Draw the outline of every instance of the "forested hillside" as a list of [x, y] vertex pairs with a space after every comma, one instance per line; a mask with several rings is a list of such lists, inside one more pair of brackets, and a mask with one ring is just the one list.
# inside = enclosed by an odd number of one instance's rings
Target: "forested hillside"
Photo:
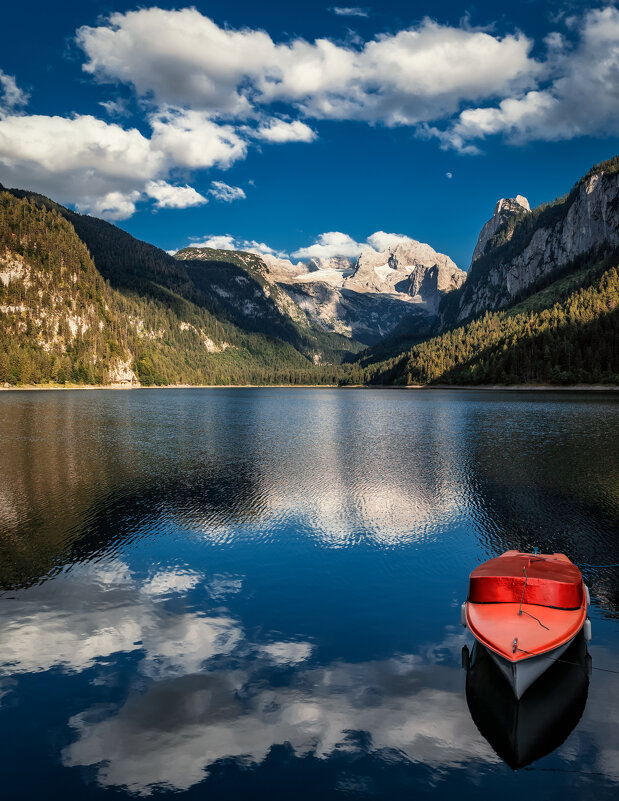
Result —
[[598, 262], [565, 276], [507, 311], [488, 312], [479, 318], [419, 344], [394, 359], [366, 367], [362, 376], [366, 382], [390, 384], [509, 384], [532, 383], [567, 384], [582, 383], [618, 383], [619, 376], [619, 254], [615, 253]]
[[[290, 345], [274, 337], [244, 331], [206, 308], [210, 300], [200, 298], [179, 262], [159, 259], [157, 250], [100, 221], [81, 217], [81, 233], [97, 224], [110, 231], [107, 239], [88, 237], [108, 275], [104, 278], [72, 223], [51, 202], [0, 191], [0, 382], [9, 384], [138, 382], [144, 385], [178, 383], [270, 383], [333, 382], [340, 375], [329, 368], [314, 368], [311, 362]], [[182, 295], [193, 295], [199, 304]]]
[[[188, 249], [176, 258], [104, 221], [75, 213], [35, 193], [0, 188], [0, 385], [132, 384], [141, 386], [179, 384], [496, 384], [616, 384], [619, 380], [619, 246], [615, 243], [619, 229], [619, 158], [594, 167], [565, 198], [530, 211], [517, 212], [497, 228], [482, 249], [463, 288], [446, 294], [441, 304], [441, 328], [423, 339], [402, 320], [389, 336], [363, 352], [355, 339], [322, 329], [275, 281], [260, 258], [245, 252]], [[577, 254], [568, 261], [570, 246]], [[467, 314], [480, 306], [483, 312]]]
[[239, 326], [248, 330], [276, 336], [291, 344], [300, 352], [316, 363], [338, 363], [344, 360], [352, 361], [353, 357], [363, 349], [363, 345], [352, 338], [321, 329], [308, 316], [269, 275], [263, 260], [254, 253], [238, 251], [188, 247], [175, 254], [174, 258], [182, 263], [194, 286], [210, 298], [211, 302], [223, 307], [228, 317]]

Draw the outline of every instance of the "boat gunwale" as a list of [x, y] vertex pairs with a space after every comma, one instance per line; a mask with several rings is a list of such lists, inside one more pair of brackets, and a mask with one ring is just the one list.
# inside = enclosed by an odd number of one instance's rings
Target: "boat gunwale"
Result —
[[[581, 575], [580, 581], [582, 589], [582, 602], [579, 607], [566, 608], [541, 604], [519, 603], [498, 601], [494, 602], [474, 602], [467, 599], [465, 603], [465, 618], [467, 626], [475, 638], [485, 647], [512, 665], [541, 657], [571, 641], [582, 629], [587, 618], [588, 607], [585, 583]], [[509, 607], [511, 612], [515, 607], [538, 621], [543, 627], [548, 628], [534, 615], [526, 609], [551, 609], [555, 620], [565, 614], [567, 626], [570, 617], [574, 618], [572, 624], [567, 628], [563, 637], [550, 643], [546, 646], [542, 645], [534, 646], [535, 650], [519, 649], [516, 644], [519, 637], [515, 637], [515, 644], [513, 654], [501, 649], [497, 644], [492, 642], [480, 631], [479, 626], [472, 622], [470, 613], [473, 608]], [[539, 559], [551, 561], [566, 562], [577, 567], [565, 554], [531, 554], [510, 550], [489, 561], [498, 561], [503, 557], [519, 555], [524, 555]]]
[[477, 627], [471, 625], [468, 607], [471, 602], [467, 601], [466, 616], [467, 626], [473, 635], [482, 645], [495, 653], [509, 663], [515, 664], [537, 658], [545, 658], [548, 653], [555, 650], [576, 637], [583, 627], [587, 614], [587, 607], [585, 599], [582, 606], [580, 607], [582, 619], [575, 631], [571, 630], [569, 634], [559, 642], [556, 642], [544, 649], [537, 652], [529, 652], [523, 651], [511, 655], [500, 650], [482, 635], [478, 631]]

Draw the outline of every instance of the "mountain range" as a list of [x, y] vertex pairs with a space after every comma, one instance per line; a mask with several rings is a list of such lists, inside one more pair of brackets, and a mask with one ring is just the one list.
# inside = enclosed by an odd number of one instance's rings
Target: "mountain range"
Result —
[[619, 156], [590, 170], [565, 197], [531, 210], [525, 196], [498, 200], [493, 215], [481, 230], [468, 273], [428, 245], [406, 236], [380, 235], [380, 247], [368, 247], [355, 260], [344, 256], [298, 262], [258, 253], [189, 246], [172, 255], [136, 239], [110, 223], [74, 212], [36, 193], [0, 187], [0, 384], [106, 384], [431, 383], [616, 382], [619, 366], [617, 319], [619, 244]]

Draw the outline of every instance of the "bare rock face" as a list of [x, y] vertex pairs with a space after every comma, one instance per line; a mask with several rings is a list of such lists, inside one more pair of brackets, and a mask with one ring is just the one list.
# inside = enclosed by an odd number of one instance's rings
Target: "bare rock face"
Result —
[[284, 281], [293, 280], [298, 276], [309, 272], [308, 267], [304, 264], [300, 262], [295, 264], [288, 259], [281, 258], [270, 254], [261, 254], [260, 257], [266, 266], [269, 277], [276, 281]]
[[138, 378], [132, 368], [132, 362], [130, 358], [126, 359], [119, 359], [114, 363], [110, 367], [108, 380], [110, 384], [129, 385], [139, 384]]
[[461, 287], [466, 277], [466, 273], [458, 268], [448, 256], [436, 252], [430, 245], [410, 239], [399, 243], [382, 252], [367, 250], [360, 255], [353, 274], [342, 284], [345, 288], [359, 292], [369, 292], [405, 295], [413, 302], [424, 304], [428, 312], [435, 313], [442, 293]]
[[467, 276], [448, 256], [438, 253], [428, 244], [404, 238], [382, 252], [367, 248], [355, 262], [348, 258], [313, 259], [308, 264], [308, 272], [280, 285], [314, 322], [327, 330], [349, 335], [366, 344], [372, 344], [391, 333], [405, 318], [425, 332], [435, 318], [442, 295], [461, 286]]
[[485, 251], [488, 244], [502, 226], [509, 218], [517, 215], [523, 212], [530, 212], [529, 200], [518, 194], [515, 198], [502, 198], [496, 204], [492, 218], [486, 222], [481, 231], [475, 248], [473, 253], [472, 262], [476, 261]]
[[316, 257], [298, 263], [270, 254], [218, 251], [213, 249], [191, 247], [178, 252], [176, 258], [190, 261], [231, 262], [259, 277], [260, 286], [253, 289], [254, 294], [250, 298], [240, 285], [248, 280], [241, 275], [223, 285], [224, 275], [209, 274], [209, 289], [224, 303], [246, 318], [265, 317], [266, 311], [263, 295], [275, 303], [281, 314], [301, 324], [308, 319], [323, 330], [349, 336], [367, 344], [372, 344], [390, 333], [405, 320], [412, 320], [416, 329], [426, 332], [435, 319], [442, 294], [461, 287], [467, 275], [447, 256], [437, 252], [429, 245], [401, 236], [383, 252], [367, 247], [356, 260], [347, 256]]
[[[457, 315], [458, 322], [480, 314], [487, 310], [496, 310], [509, 305], [520, 293], [534, 286], [547, 276], [567, 266], [580, 256], [619, 247], [619, 172], [603, 171], [587, 176], [564, 201], [551, 208], [551, 214], [538, 213], [539, 223], [518, 253], [501, 259], [497, 251], [497, 258], [484, 268], [483, 274], [477, 274], [475, 261], [461, 295]], [[485, 257], [492, 259], [492, 251], [486, 251]]]
[[348, 277], [354, 269], [355, 264], [355, 260], [348, 257], [336, 256], [327, 258], [321, 257], [314, 257], [310, 259], [305, 263], [299, 262], [298, 267], [303, 269], [303, 272], [294, 280], [311, 282], [320, 281], [324, 282], [332, 286], [341, 286], [344, 279]]
[[355, 264], [355, 260], [349, 257], [339, 256], [325, 258], [323, 257], [314, 257], [308, 260], [305, 264], [309, 272], [332, 270], [341, 273], [342, 277], [345, 277], [353, 271]]

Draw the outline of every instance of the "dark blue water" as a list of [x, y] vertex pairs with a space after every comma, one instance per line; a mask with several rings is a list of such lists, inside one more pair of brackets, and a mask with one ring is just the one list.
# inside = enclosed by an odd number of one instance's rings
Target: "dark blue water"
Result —
[[458, 391], [224, 390], [0, 392], [0, 794], [6, 799], [100, 799], [173, 794], [190, 799], [372, 799], [528, 797], [615, 799], [619, 790], [619, 675], [598, 669], [619, 670], [619, 573], [613, 568], [583, 568], [592, 596], [591, 679], [572, 666], [555, 665], [526, 712], [529, 736], [542, 738], [520, 769], [508, 752], [514, 710], [510, 695], [485, 674], [466, 690], [460, 651], [472, 638], [458, 623], [469, 571], [480, 562], [509, 548], [566, 552], [577, 564], [619, 563], [619, 405], [612, 395]]

